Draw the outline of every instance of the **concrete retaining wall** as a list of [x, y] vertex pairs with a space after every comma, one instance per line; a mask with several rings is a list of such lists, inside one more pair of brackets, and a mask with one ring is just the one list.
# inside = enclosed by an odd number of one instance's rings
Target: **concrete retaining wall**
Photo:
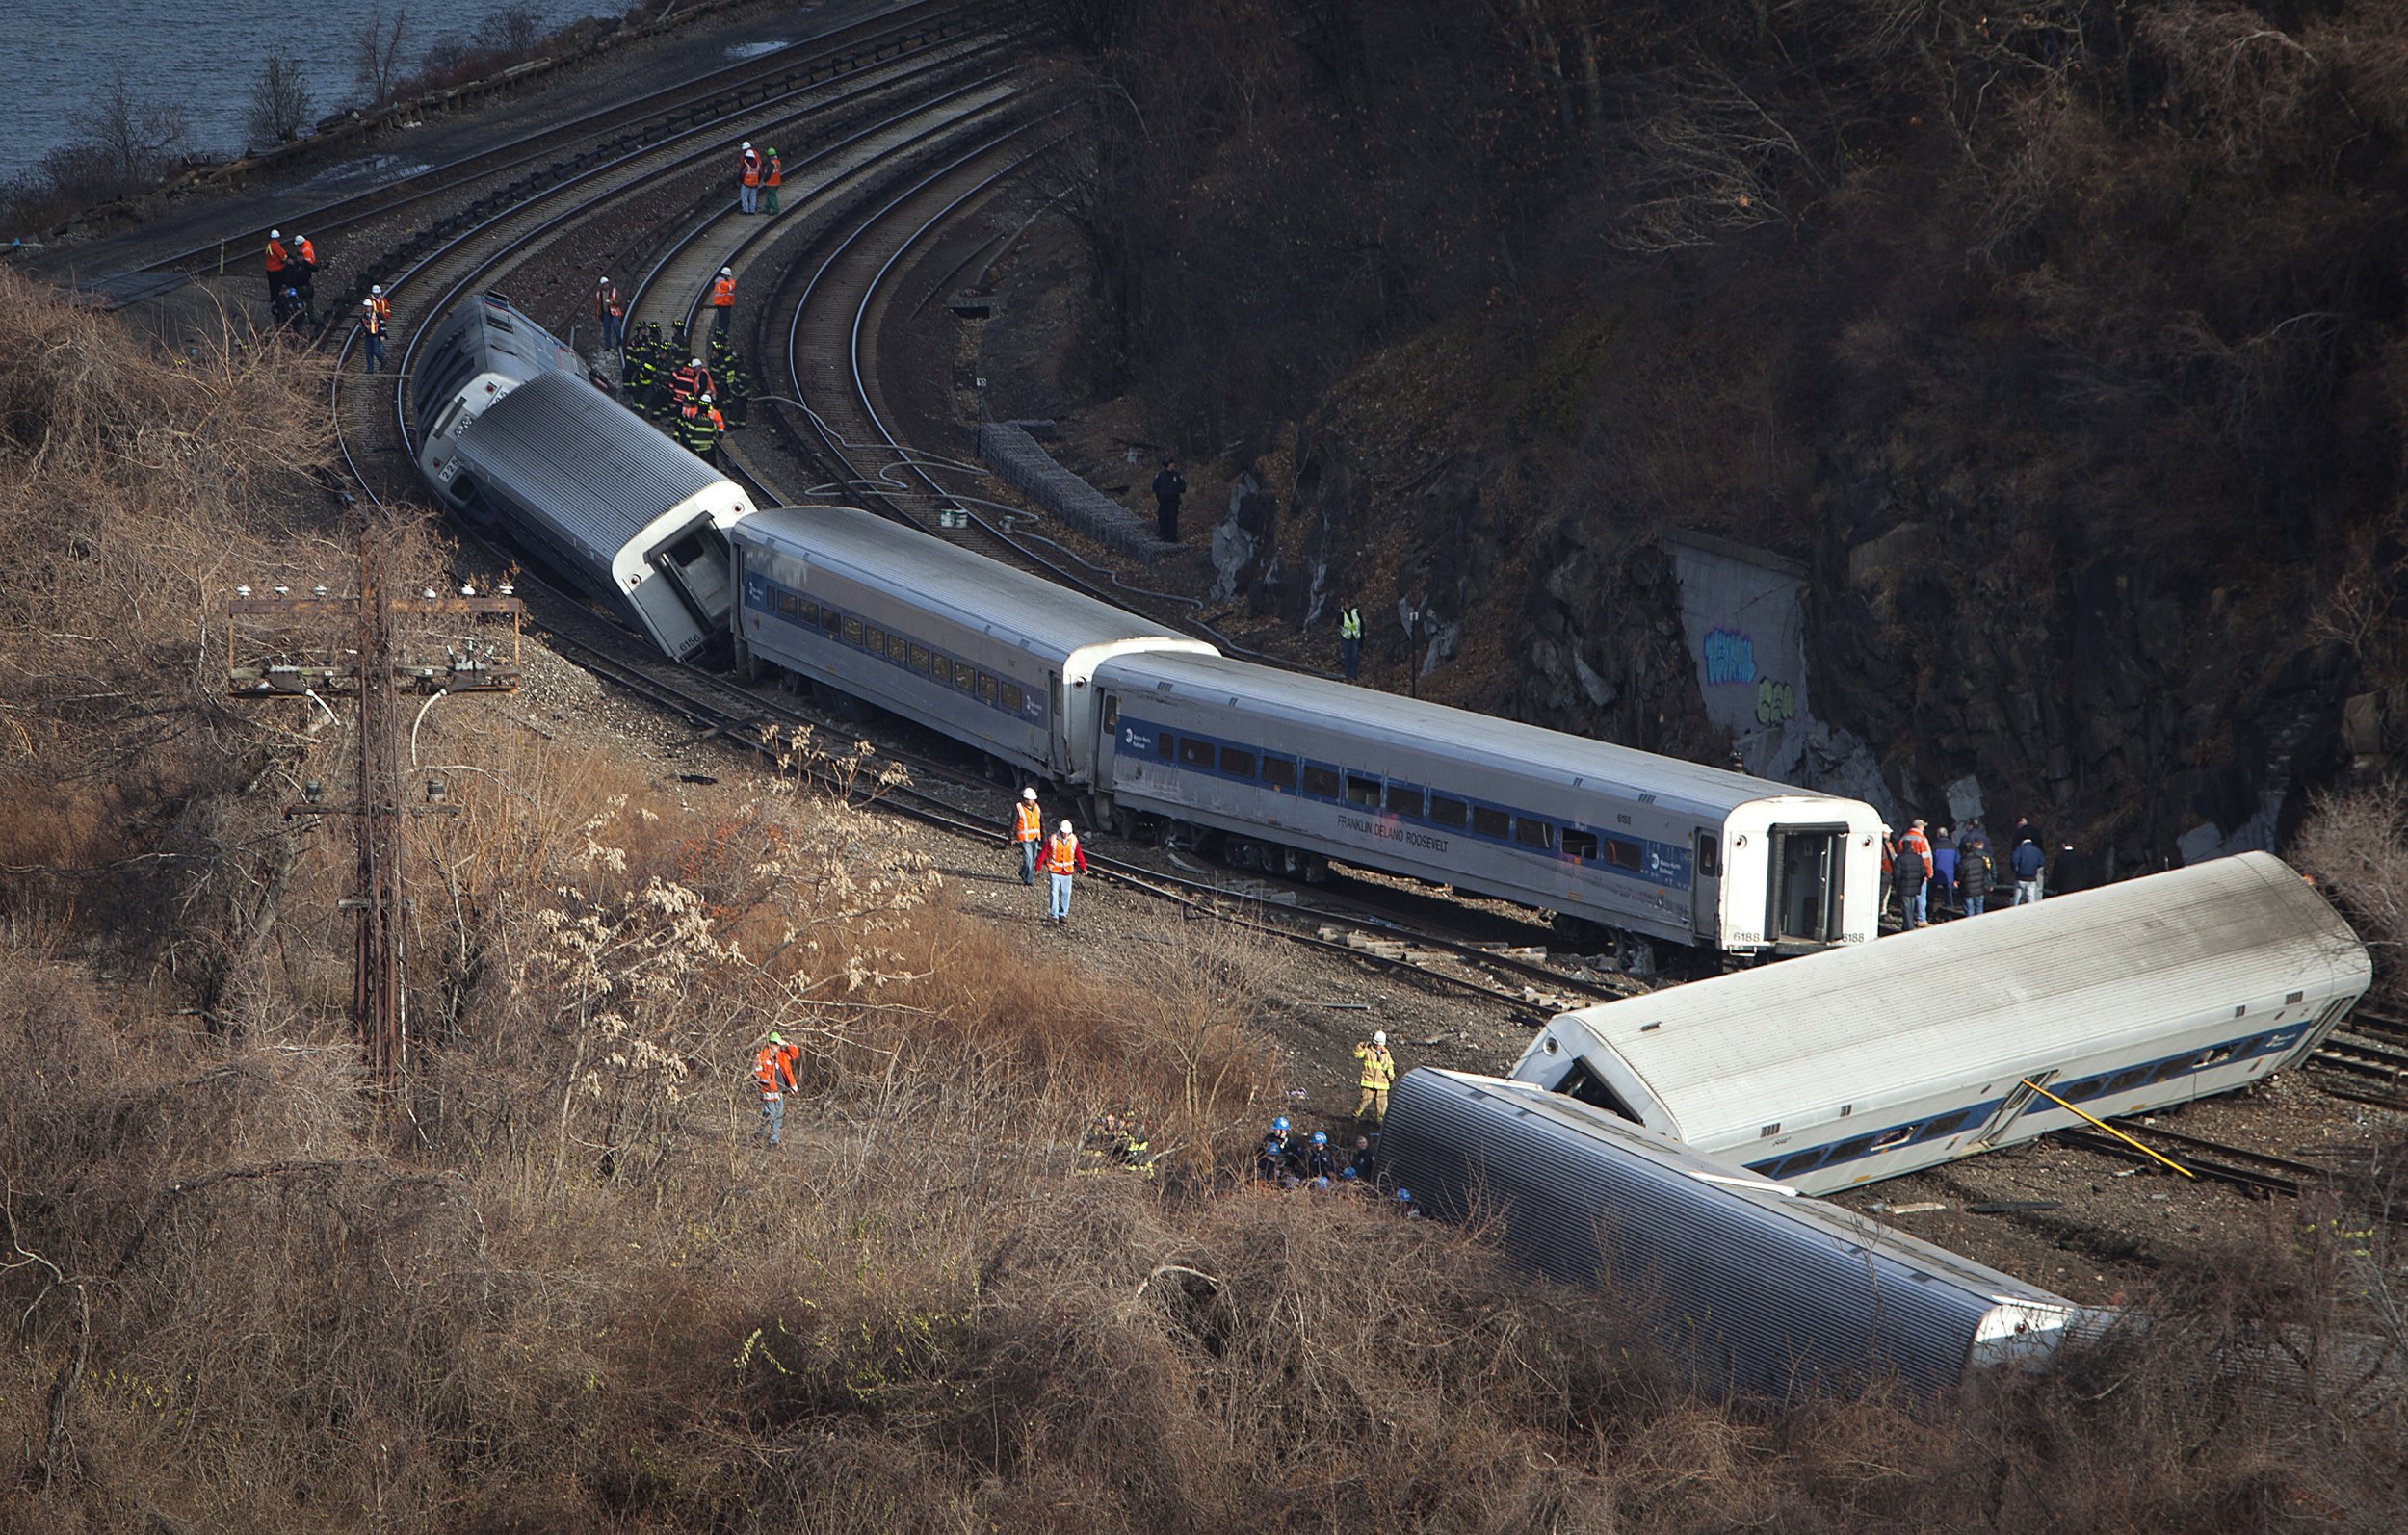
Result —
[[977, 436], [978, 456], [1003, 481], [1078, 533], [1149, 563], [1170, 546], [1161, 542], [1146, 520], [1116, 503], [1059, 464], [1022, 423], [998, 423], [980, 427]]

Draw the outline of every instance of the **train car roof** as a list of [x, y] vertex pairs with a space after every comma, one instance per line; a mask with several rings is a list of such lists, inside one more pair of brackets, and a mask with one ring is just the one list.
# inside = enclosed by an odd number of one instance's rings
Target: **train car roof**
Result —
[[1742, 805], [1782, 798], [1853, 808], [1868, 834], [1879, 822], [1876, 815], [1857, 801], [1479, 713], [1225, 658], [1152, 655], [1122, 658], [1112, 665], [1124, 687], [1192, 696], [1309, 728], [1342, 722], [1350, 735], [1380, 738], [1397, 746], [1462, 757], [1484, 757], [1501, 768], [1577, 789], [1638, 798], [1643, 794], [1668, 809], [1718, 818]]
[[425, 348], [413, 380], [412, 407], [421, 425], [429, 423], [454, 390], [480, 373], [498, 372], [522, 381], [550, 372], [568, 373], [587, 378], [587, 367], [573, 351], [497, 294], [487, 293], [462, 302], [454, 309]]
[[1396, 1087], [1382, 1140], [1383, 1165], [1429, 1212], [1484, 1222], [1512, 1255], [1562, 1283], [1592, 1284], [1601, 1271], [1682, 1327], [1703, 1371], [1728, 1373], [1720, 1383], [1779, 1393], [1816, 1379], [1891, 1369], [1921, 1390], [1949, 1388], [1972, 1362], [1994, 1363], [2058, 1340], [2069, 1324], [2095, 1315], [2054, 1293], [1842, 1208], [1815, 1200], [1593, 1106], [1524, 1083], [1424, 1067], [1407, 1073]]
[[543, 511], [558, 533], [590, 553], [608, 582], [614, 560], [660, 519], [697, 495], [723, 485], [739, 506], [749, 504], [733, 482], [579, 377], [550, 372], [506, 393], [460, 433], [457, 454], [464, 472], [513, 486], [541, 485], [545, 498]]
[[1827, 1119], [1845, 1106], [1907, 1101], [1955, 1085], [1998, 1084], [2053, 1057], [2094, 1054], [2123, 1033], [2141, 1047], [2154, 1020], [2276, 1002], [2311, 983], [2364, 986], [2371, 972], [2366, 949], [2323, 897], [2271, 853], [2252, 852], [1646, 994], [1563, 1014], [1531, 1045], [1525, 1063], [1588, 1050], [1603, 1056], [1601, 1077], [1648, 1123], [1703, 1145], [1757, 1139], [1766, 1123]]
[[1208, 643], [1176, 634], [1165, 626], [891, 520], [845, 507], [765, 507], [745, 518], [733, 536], [889, 589], [921, 608], [1015, 647], [1065, 658], [1086, 647], [1143, 639], [1212, 654]]

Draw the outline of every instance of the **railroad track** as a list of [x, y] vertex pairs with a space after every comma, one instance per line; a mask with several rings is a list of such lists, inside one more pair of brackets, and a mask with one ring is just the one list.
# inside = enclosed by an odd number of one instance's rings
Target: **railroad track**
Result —
[[[476, 153], [384, 181], [369, 189], [276, 216], [277, 227], [308, 231], [328, 251], [326, 275], [349, 279], [362, 294], [371, 274], [410, 259], [416, 247], [448, 239], [462, 221], [532, 199], [562, 180], [653, 147], [741, 131], [747, 118], [846, 77], [878, 71], [901, 58], [936, 49], [963, 37], [992, 33], [1000, 12], [1028, 10], [1021, 0], [918, 0], [637, 97], [488, 145]], [[252, 256], [268, 231], [265, 225], [161, 255], [131, 270], [137, 273], [191, 271], [221, 264], [229, 247]], [[345, 254], [331, 238], [406, 219], [415, 223], [408, 242], [363, 261]], [[433, 212], [447, 200], [463, 204], [451, 215]]]
[[[2297, 1197], [2311, 1186], [2322, 1186], [2329, 1170], [2307, 1162], [2213, 1141], [2129, 1119], [2107, 1121], [2114, 1129], [2168, 1158], [2200, 1178], [2239, 1187], [2257, 1197]], [[2162, 1165], [2129, 1143], [2092, 1130], [2067, 1130], [2051, 1132], [2053, 1139], [2147, 1166]]]
[[[2309, 1063], [2318, 1069], [2319, 1086], [2333, 1096], [2408, 1113], [2408, 1021], [2362, 1008], [2354, 1011], [2332, 1035], [2312, 1054]], [[2331, 1078], [2343, 1079], [2350, 1085], [2343, 1086]]]

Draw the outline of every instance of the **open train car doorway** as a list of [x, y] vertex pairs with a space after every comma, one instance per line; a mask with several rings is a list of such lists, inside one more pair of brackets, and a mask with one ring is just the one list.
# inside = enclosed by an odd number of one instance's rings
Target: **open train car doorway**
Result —
[[1847, 828], [1844, 823], [1807, 826], [1776, 825], [1772, 830], [1766, 931], [1776, 948], [1819, 948], [1838, 941], [1842, 937]]

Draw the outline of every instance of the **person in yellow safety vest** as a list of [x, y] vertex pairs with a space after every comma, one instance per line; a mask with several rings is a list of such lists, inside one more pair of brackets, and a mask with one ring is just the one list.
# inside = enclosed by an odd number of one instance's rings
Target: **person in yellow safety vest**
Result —
[[740, 212], [750, 215], [756, 211], [761, 175], [762, 158], [749, 142], [746, 141], [741, 144], [740, 159]]
[[1362, 623], [1359, 608], [1349, 607], [1341, 613], [1339, 629], [1344, 677], [1350, 682], [1356, 679], [1359, 664], [1362, 630]]
[[783, 1106], [781, 1090], [795, 1090], [798, 1084], [794, 1066], [799, 1054], [798, 1050], [785, 1043], [780, 1033], [772, 1031], [767, 1042], [756, 1054], [753, 1069], [754, 1086], [760, 1098], [764, 1124], [755, 1135], [765, 1135], [772, 1147], [781, 1144]]
[[1087, 866], [1083, 849], [1069, 820], [1060, 821], [1058, 833], [1047, 841], [1039, 865], [1050, 877], [1050, 899], [1049, 922], [1065, 924], [1070, 911], [1073, 872], [1086, 873]]
[[731, 268], [722, 267], [713, 284], [709, 301], [715, 312], [715, 337], [724, 339], [729, 331], [735, 299], [735, 282]]
[[1384, 1121], [1389, 1092], [1394, 1082], [1396, 1072], [1395, 1061], [1387, 1047], [1385, 1031], [1374, 1031], [1371, 1043], [1355, 1045], [1353, 1054], [1361, 1063], [1359, 1078], [1361, 1096], [1355, 1113], [1356, 1119], [1367, 1119], [1374, 1125]]
[[782, 167], [778, 153], [773, 147], [766, 151], [767, 161], [762, 179], [764, 200], [761, 210], [763, 214], [772, 216], [780, 213], [779, 191], [782, 185]]
[[363, 313], [360, 323], [364, 342], [365, 371], [370, 374], [380, 373], [384, 359], [383, 340], [386, 323], [377, 307], [378, 301], [374, 297], [361, 299]]
[[1017, 847], [1021, 860], [1021, 877], [1024, 885], [1034, 886], [1039, 846], [1043, 839], [1043, 820], [1034, 787], [1023, 788], [1019, 802], [1015, 806], [1013, 830], [1008, 840]]

